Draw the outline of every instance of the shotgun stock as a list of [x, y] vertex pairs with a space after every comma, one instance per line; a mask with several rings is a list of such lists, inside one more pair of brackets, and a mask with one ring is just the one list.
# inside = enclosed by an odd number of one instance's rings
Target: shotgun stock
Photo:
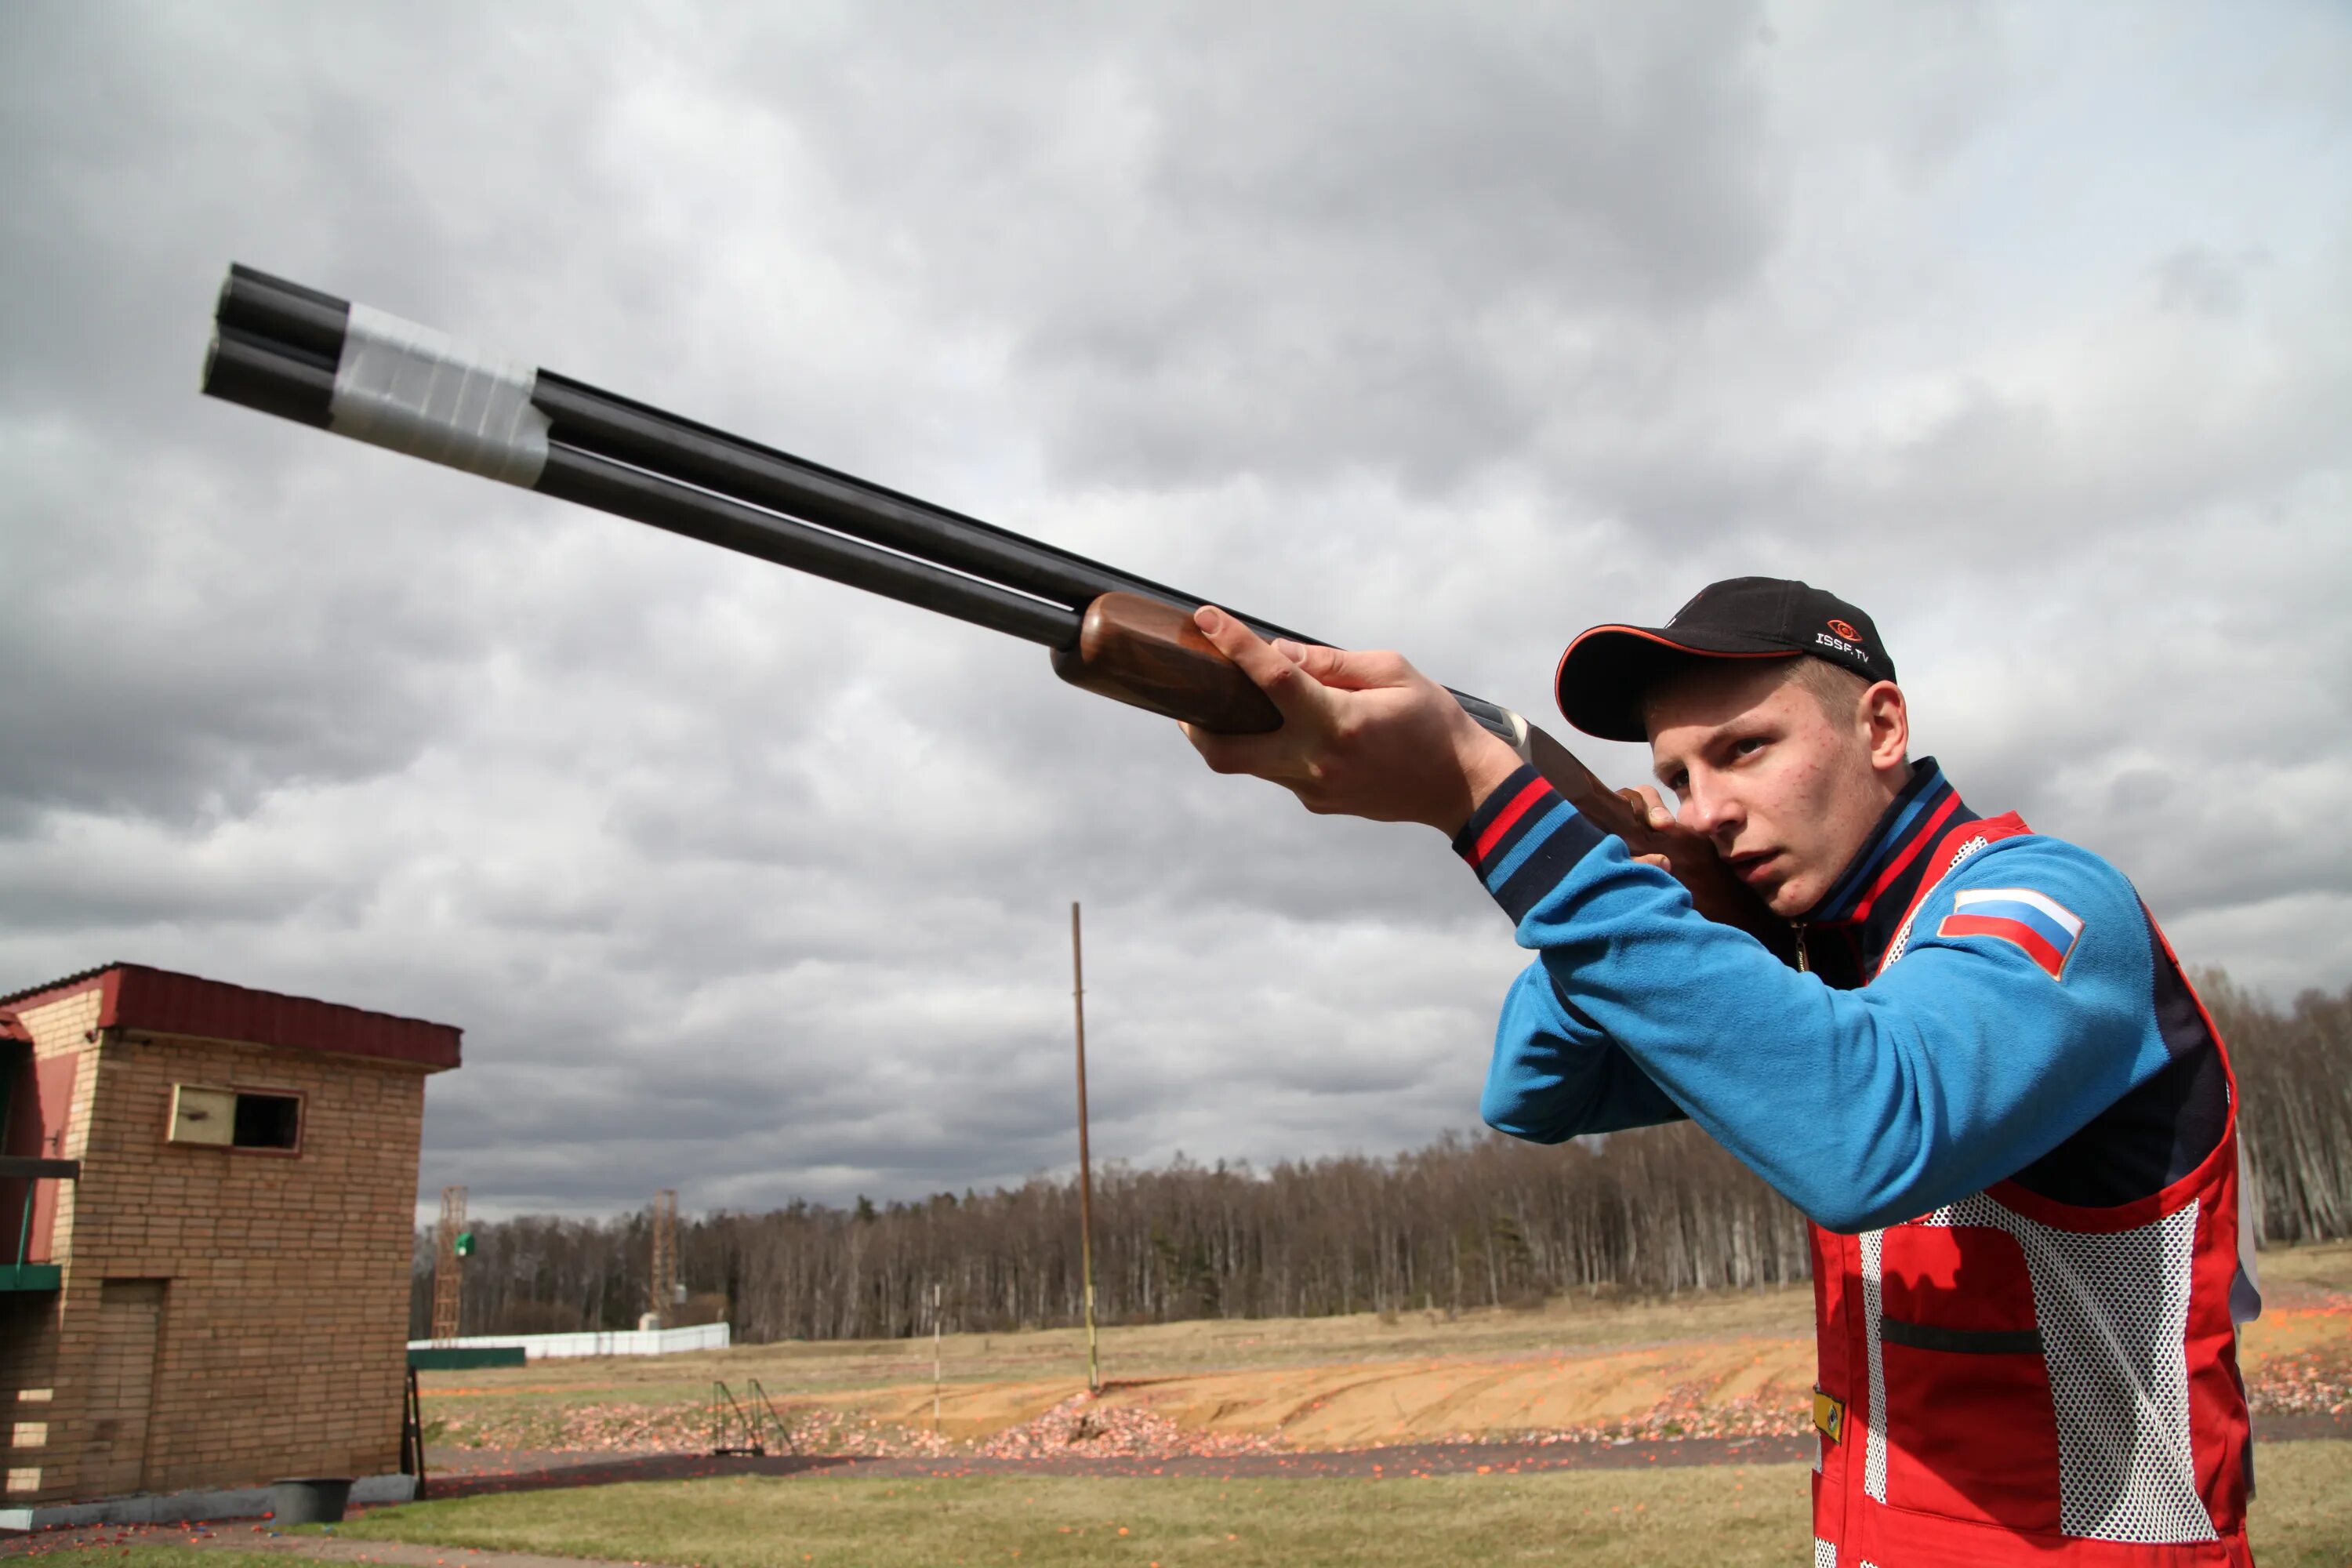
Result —
[[[1199, 632], [1188, 611], [1165, 602], [1121, 592], [1099, 595], [1085, 609], [1076, 642], [1052, 654], [1053, 666], [1061, 679], [1082, 689], [1222, 733], [1263, 733], [1280, 728], [1280, 718], [1270, 700]], [[1677, 829], [1662, 832], [1649, 827], [1644, 812], [1606, 786], [1554, 737], [1514, 714], [1515, 726], [1505, 737], [1580, 813], [1642, 854], [1664, 854], [1702, 914], [1748, 931], [1780, 952], [1790, 945], [1789, 925], [1770, 913], [1727, 868], [1702, 837]]]
[[[1200, 635], [1190, 617], [1202, 599], [933, 504], [532, 366], [481, 353], [428, 328], [236, 265], [221, 290], [202, 387], [207, 395], [657, 527], [1041, 644], [1066, 682], [1218, 732], [1262, 732], [1280, 727], [1273, 703]], [[1790, 931], [1723, 867], [1702, 838], [1675, 830], [1658, 834], [1555, 740], [1501, 706], [1454, 691], [1465, 710], [1529, 760], [1581, 813], [1642, 853], [1665, 853], [1703, 912], [1788, 952]], [[1264, 637], [1320, 641], [1255, 616], [1239, 616]]]

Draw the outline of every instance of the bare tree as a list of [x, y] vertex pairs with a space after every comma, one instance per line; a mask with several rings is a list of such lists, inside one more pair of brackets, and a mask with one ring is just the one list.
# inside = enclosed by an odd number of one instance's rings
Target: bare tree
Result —
[[[1809, 1262], [1803, 1218], [1713, 1140], [1687, 1123], [1550, 1147], [1457, 1134], [1390, 1159], [1344, 1156], [1278, 1163], [1267, 1171], [1177, 1158], [1162, 1170], [1100, 1167], [1095, 1192], [1098, 1315], [1108, 1323], [1505, 1306], [1604, 1288], [1648, 1294], [1777, 1285], [1806, 1279]], [[799, 1202], [763, 1214], [713, 1213], [679, 1225], [680, 1273], [702, 1312], [725, 1315], [744, 1341], [910, 1336], [932, 1331], [932, 1281], [946, 1330], [984, 1331], [1078, 1323], [1082, 1308], [1076, 1184], [1035, 1179], [1019, 1187], [835, 1209]], [[2266, 1237], [2295, 1242], [2352, 1234], [2352, 995], [2307, 993], [2284, 1011], [2238, 989], [2217, 971], [2200, 981], [2235, 1059], [2250, 1172]], [[646, 1290], [647, 1217], [642, 1212], [600, 1222], [533, 1217], [479, 1224], [467, 1271], [465, 1332], [628, 1328]], [[419, 1245], [411, 1324], [429, 1323], [431, 1248]]]

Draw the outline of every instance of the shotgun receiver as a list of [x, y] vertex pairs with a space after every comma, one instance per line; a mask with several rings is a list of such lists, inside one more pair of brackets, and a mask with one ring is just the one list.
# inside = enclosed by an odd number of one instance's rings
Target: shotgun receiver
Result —
[[[1219, 733], [1266, 732], [1281, 723], [1272, 702], [1199, 634], [1190, 616], [1202, 598], [533, 366], [481, 353], [428, 328], [236, 265], [221, 290], [202, 385], [205, 394], [752, 555], [1044, 645], [1064, 681]], [[1583, 815], [1643, 853], [1665, 853], [1703, 913], [1785, 949], [1790, 930], [1725, 869], [1703, 839], [1678, 830], [1659, 834], [1551, 737], [1500, 706], [1454, 691], [1465, 712], [1527, 757]], [[1264, 637], [1320, 641], [1256, 617], [1239, 616]]]

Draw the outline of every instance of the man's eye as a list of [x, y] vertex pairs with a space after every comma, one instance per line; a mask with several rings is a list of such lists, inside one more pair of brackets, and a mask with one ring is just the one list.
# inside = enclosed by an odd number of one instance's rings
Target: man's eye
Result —
[[1748, 755], [1761, 750], [1766, 743], [1762, 737], [1746, 737], [1735, 742], [1733, 748], [1734, 755]]

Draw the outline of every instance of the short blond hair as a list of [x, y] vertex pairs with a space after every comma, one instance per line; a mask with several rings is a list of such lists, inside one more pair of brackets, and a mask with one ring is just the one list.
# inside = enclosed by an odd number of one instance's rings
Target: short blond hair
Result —
[[1859, 698], [1874, 682], [1856, 672], [1821, 658], [1801, 655], [1790, 661], [1792, 667], [1786, 679], [1809, 691], [1828, 719], [1840, 722], [1851, 717]]

